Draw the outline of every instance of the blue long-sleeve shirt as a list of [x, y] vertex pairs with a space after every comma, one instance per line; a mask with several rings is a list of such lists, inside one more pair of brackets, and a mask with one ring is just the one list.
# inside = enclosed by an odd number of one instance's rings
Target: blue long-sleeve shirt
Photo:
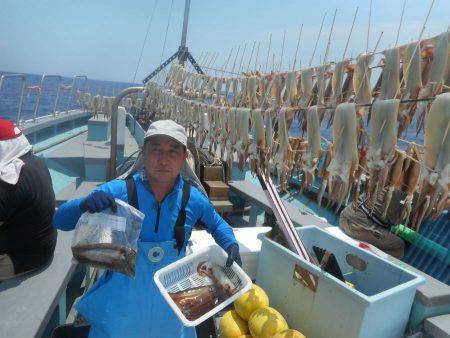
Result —
[[[145, 215], [142, 228], [140, 235], [140, 240], [148, 242], [158, 242], [172, 240], [174, 239], [174, 228], [178, 213], [181, 206], [182, 190], [184, 182], [182, 179], [178, 178], [174, 187], [161, 203], [158, 202], [149, 187], [144, 175], [137, 173], [132, 177], [136, 185], [138, 198], [139, 208]], [[202, 222], [218, 244], [225, 250], [233, 243], [237, 243], [231, 228], [215, 210], [213, 206], [207, 198], [196, 188], [191, 185], [190, 197], [186, 206], [186, 219], [185, 223], [186, 235], [186, 241], [189, 239], [192, 229], [198, 221]], [[56, 228], [67, 231], [74, 229], [78, 220], [82, 214], [80, 207], [81, 199], [75, 199], [65, 203], [59, 207], [54, 216], [53, 223]], [[100, 186], [93, 191], [101, 190], [110, 193], [116, 198], [128, 202], [126, 183], [124, 180], [115, 179]]]

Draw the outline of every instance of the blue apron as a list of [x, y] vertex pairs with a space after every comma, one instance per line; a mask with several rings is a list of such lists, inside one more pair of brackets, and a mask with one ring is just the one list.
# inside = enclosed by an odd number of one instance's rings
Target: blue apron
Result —
[[138, 250], [136, 262], [136, 274], [134, 279], [123, 274], [107, 270], [86, 294], [76, 305], [77, 310], [83, 315], [91, 326], [89, 338], [118, 337], [138, 338], [181, 337], [187, 338], [196, 337], [195, 327], [184, 327], [178, 318], [163, 298], [153, 280], [154, 272], [184, 256], [184, 249], [179, 257], [175, 240], [160, 242], [138, 242]]

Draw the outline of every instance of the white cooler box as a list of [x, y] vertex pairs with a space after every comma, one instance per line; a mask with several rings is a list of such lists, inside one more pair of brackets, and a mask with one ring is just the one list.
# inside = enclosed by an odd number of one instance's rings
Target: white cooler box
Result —
[[[240, 253], [243, 265], [242, 268], [251, 279], [254, 280], [256, 275], [259, 254], [261, 250], [261, 241], [257, 238], [258, 234], [266, 233], [272, 229], [269, 227], [250, 227], [246, 228], [233, 228], [233, 231], [240, 248]], [[215, 242], [212, 236], [204, 230], [193, 231], [187, 246], [186, 253], [187, 255], [198, 252], [200, 250], [210, 245], [215, 243]]]

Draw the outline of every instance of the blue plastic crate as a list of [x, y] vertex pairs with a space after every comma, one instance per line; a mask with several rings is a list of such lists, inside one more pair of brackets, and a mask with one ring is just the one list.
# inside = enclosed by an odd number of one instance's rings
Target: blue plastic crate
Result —
[[[355, 337], [368, 338], [393, 338], [402, 337], [405, 330], [417, 287], [425, 282], [424, 278], [379, 257], [372, 253], [347, 243], [312, 225], [296, 229], [310, 253], [313, 246], [317, 246], [331, 251], [336, 257], [346, 280], [354, 284], [354, 289], [319, 268], [315, 265], [305, 261], [291, 251], [261, 234], [262, 245], [256, 278], [256, 282], [268, 293], [271, 305], [284, 315], [290, 327], [297, 329], [308, 337], [319, 338], [351, 338]], [[312, 284], [311, 277], [317, 282]]]

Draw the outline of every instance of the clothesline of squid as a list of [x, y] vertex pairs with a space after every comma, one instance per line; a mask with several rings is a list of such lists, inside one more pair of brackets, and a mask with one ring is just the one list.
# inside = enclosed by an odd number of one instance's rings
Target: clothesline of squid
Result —
[[[207, 95], [216, 92], [216, 96], [221, 96], [224, 83], [226, 87], [225, 97], [229, 93], [233, 80], [234, 92], [245, 90], [245, 82], [252, 77], [256, 77], [257, 87], [265, 87], [264, 81], [275, 79], [279, 80], [280, 91], [288, 85], [287, 80], [291, 81], [290, 87], [298, 87], [304, 94], [311, 95], [313, 90], [317, 90], [322, 99], [327, 99], [323, 95], [330, 85], [325, 83], [326, 69], [328, 65], [321, 66], [300, 71], [273, 73], [266, 75], [250, 74], [232, 78], [216, 77], [192, 72], [175, 63], [169, 72], [166, 83], [171, 87], [181, 86], [191, 91], [200, 90], [204, 92], [199, 95]], [[381, 76], [382, 99], [398, 97], [404, 84], [407, 91], [403, 102], [418, 102], [432, 99], [429, 94], [424, 97], [411, 97], [414, 91], [422, 87], [422, 76], [420, 66], [422, 62], [417, 43], [413, 43], [404, 48], [411, 55], [405, 55], [410, 61], [402, 65], [404, 75], [400, 78], [400, 55], [397, 48], [385, 51], [386, 61], [382, 74], [386, 78], [392, 76], [394, 84], [389, 85]], [[430, 78], [427, 83], [437, 88], [444, 87], [445, 66], [448, 59], [448, 31], [433, 38], [435, 44], [433, 61], [431, 65]], [[371, 103], [358, 96], [362, 91], [366, 99], [372, 96], [370, 85], [370, 65], [372, 58], [371, 54], [361, 54], [352, 76], [360, 78], [352, 80], [353, 84], [359, 84], [355, 94], [355, 101], [362, 101], [355, 103], [370, 107]], [[337, 63], [333, 72], [331, 85], [334, 94], [342, 95], [344, 75], [344, 62]], [[316, 80], [315, 84], [311, 83], [314, 76]], [[324, 107], [329, 110], [334, 107]], [[296, 78], [299, 73], [301, 78]], [[431, 90], [427, 87], [426, 92]], [[432, 90], [436, 94], [437, 90]]]
[[[237, 113], [239, 108], [245, 109], [246, 107], [237, 107], [219, 106], [213, 103], [206, 103], [198, 101], [188, 99], [181, 96], [174, 95], [173, 91], [169, 89], [163, 87], [159, 87], [160, 92], [164, 92], [167, 98], [171, 97], [176, 101], [185, 102], [189, 105], [200, 105], [206, 107], [218, 109], [224, 108], [225, 109], [235, 109]], [[403, 155], [418, 164], [422, 167], [432, 173], [434, 170], [428, 167], [418, 159], [415, 158], [407, 154]], [[420, 147], [424, 147], [423, 146], [414, 142], [406, 140], [400, 138], [396, 138], [401, 142]], [[433, 98], [420, 99], [414, 100], [399, 100], [400, 103], [404, 102], [423, 101], [429, 101], [435, 99]], [[294, 106], [289, 107], [284, 107], [293, 111], [300, 109], [304, 109], [306, 107]], [[308, 150], [294, 150], [292, 149], [290, 150], [293, 154], [298, 153], [302, 153], [304, 154], [308, 152]], [[355, 104], [355, 107], [365, 107], [372, 106], [373, 103], [369, 104]], [[365, 137], [369, 137], [369, 135], [365, 129], [359, 129], [359, 132], [363, 133]], [[318, 104], [317, 108], [328, 109], [334, 109], [337, 107], [333, 107], [319, 106]], [[280, 142], [275, 139], [273, 141], [274, 145], [280, 146]], [[321, 135], [320, 138], [331, 143], [333, 142]], [[268, 111], [277, 111], [277, 108], [267, 108]], [[149, 88], [157, 85], [154, 83], [149, 83]], [[367, 169], [360, 166], [362, 170], [368, 173], [369, 172]], [[250, 122], [252, 120], [251, 115], [249, 115]], [[149, 90], [154, 91], [156, 87]], [[260, 113], [265, 113], [262, 109]], [[273, 120], [277, 120], [274, 116]], [[197, 123], [192, 121], [191, 121], [191, 123]], [[270, 92], [270, 86], [269, 89]]]
[[[398, 64], [403, 64], [410, 65], [416, 55], [407, 55], [407, 48], [415, 48], [418, 46], [423, 45], [436, 46], [439, 35], [419, 42], [414, 42], [382, 51], [380, 52], [372, 51], [374, 52], [363, 53], [357, 58], [348, 58], [338, 62], [333, 62], [325, 63], [321, 66], [327, 68], [332, 65], [336, 65], [342, 63], [348, 64], [354, 60], [358, 62], [362, 56], [372, 56], [376, 54], [383, 54], [391, 50], [397, 50], [399, 54], [403, 54], [403, 58], [398, 58]], [[237, 76], [229, 77], [232, 79], [246, 78], [252, 75], [256, 75], [263, 78], [273, 76], [277, 73], [284, 75], [290, 72], [299, 73], [306, 70], [295, 70], [279, 71], [273, 70], [272, 72], [264, 74], [258, 71], [250, 71], [239, 73], [232, 71], [231, 72], [224, 69], [210, 67], [208, 63], [207, 65], [200, 65], [206, 69], [213, 70], [220, 73], [228, 73]], [[189, 73], [188, 77], [197, 76], [208, 79], [218, 79], [220, 78], [226, 81], [227, 77], [221, 76], [213, 76], [206, 74], [199, 74], [192, 70], [184, 69], [185, 72]], [[374, 66], [368, 66], [368, 69], [378, 68], [387, 66], [382, 63]], [[417, 48], [417, 52], [420, 52], [419, 48]], [[315, 69], [319, 67], [311, 67]], [[312, 76], [315, 77], [314, 73]]]
[[[369, 171], [369, 196], [377, 196], [377, 191], [387, 186], [389, 191], [406, 188], [408, 197], [405, 201], [406, 219], [418, 227], [424, 218], [440, 214], [448, 194], [446, 185], [449, 178], [439, 158], [446, 159], [445, 152], [449, 149], [448, 125], [450, 121], [450, 93], [437, 95], [428, 114], [427, 125], [432, 121], [433, 130], [425, 128], [425, 142], [431, 142], [424, 150], [423, 157], [419, 154], [414, 144], [406, 152], [396, 148], [397, 138], [396, 129], [400, 100], [378, 100], [373, 103], [370, 121], [372, 130], [369, 134], [358, 126], [356, 107], [355, 103], [344, 102], [337, 105], [334, 112], [332, 148], [327, 145], [324, 171], [331, 179], [322, 178], [322, 185], [318, 194], [318, 205], [325, 190], [329, 184], [330, 201], [340, 207], [344, 200], [348, 200], [351, 186], [356, 189], [352, 200], [357, 200], [361, 173]], [[152, 82], [147, 86], [149, 105], [158, 113], [166, 114], [165, 118], [172, 118], [186, 127], [193, 136], [195, 131], [197, 145], [202, 146], [206, 139], [210, 139], [210, 147], [221, 149], [221, 155], [229, 156], [225, 160], [230, 161], [233, 153], [237, 153], [239, 159], [238, 166], [242, 171], [248, 159], [253, 170], [260, 165], [259, 154], [261, 150], [272, 159], [282, 189], [286, 189], [287, 178], [294, 169], [303, 171], [306, 175], [302, 185], [311, 186], [320, 160], [323, 154], [320, 131], [319, 110], [317, 106], [306, 106], [306, 122], [307, 140], [294, 139], [294, 150], [290, 144], [288, 119], [292, 121], [293, 113], [298, 109], [285, 104], [264, 108], [265, 97], [269, 90], [263, 94], [260, 106], [254, 104], [254, 93], [247, 97], [247, 92], [236, 100], [238, 107], [227, 107], [220, 99], [213, 103], [206, 103], [181, 96], [179, 91], [159, 86]], [[419, 206], [413, 220], [409, 218], [413, 193], [420, 186]], [[292, 157], [302, 143], [307, 150], [301, 158]], [[360, 143], [358, 134], [368, 138], [368, 146], [364, 153]], [[410, 160], [411, 164], [406, 168], [407, 172], [401, 176], [404, 159]], [[248, 107], [240, 106], [244, 98], [248, 98]], [[275, 117], [278, 128], [275, 134], [272, 127]], [[253, 131], [253, 141], [249, 139], [250, 127]], [[206, 126], [205, 117], [209, 120], [209, 127]], [[290, 110], [290, 118], [286, 117]]]

